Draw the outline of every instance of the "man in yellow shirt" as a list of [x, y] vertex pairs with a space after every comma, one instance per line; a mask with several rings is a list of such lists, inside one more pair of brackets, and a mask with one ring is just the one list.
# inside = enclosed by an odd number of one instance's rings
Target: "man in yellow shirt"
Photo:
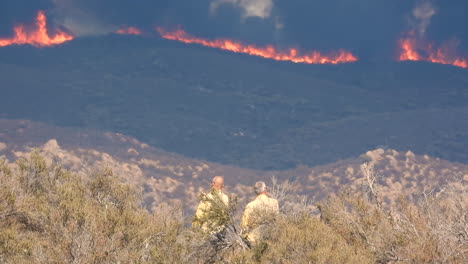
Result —
[[241, 224], [243, 231], [245, 231], [247, 239], [253, 244], [263, 237], [262, 227], [274, 220], [275, 217], [279, 214], [279, 210], [278, 201], [274, 199], [267, 196], [267, 188], [265, 183], [260, 181], [255, 183], [254, 190], [257, 195], [256, 199], [248, 204], [245, 209]]
[[213, 178], [211, 185], [211, 189], [209, 193], [202, 193], [200, 199], [201, 200], [199, 204], [195, 215], [192, 223], [192, 227], [199, 228], [205, 233], [210, 234], [214, 234], [223, 231], [226, 225], [230, 222], [229, 205], [229, 199], [227, 195], [223, 192], [224, 184], [224, 180], [222, 176], [217, 176]]

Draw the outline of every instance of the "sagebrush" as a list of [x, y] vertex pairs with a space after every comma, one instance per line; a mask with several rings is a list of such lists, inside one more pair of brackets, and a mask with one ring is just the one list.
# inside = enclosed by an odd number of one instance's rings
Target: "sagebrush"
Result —
[[[120, 182], [109, 169], [97, 170], [86, 177], [80, 177], [64, 169], [58, 164], [48, 164], [38, 153], [32, 152], [29, 158], [20, 159], [12, 166], [0, 160], [0, 263], [334, 263], [468, 263], [468, 199], [464, 179], [437, 190], [429, 191], [417, 195], [415, 199], [401, 198], [396, 207], [389, 207], [384, 204], [371, 166], [363, 167], [367, 189], [360, 191], [350, 188], [334, 195], [318, 204], [319, 214], [307, 199], [294, 195], [294, 185], [286, 183], [279, 184], [275, 179], [271, 189], [280, 201], [282, 213], [264, 229], [264, 239], [250, 249], [233, 245], [226, 250], [218, 251], [210, 247], [209, 238], [185, 224], [190, 216], [184, 216], [181, 209], [163, 205], [151, 213], [143, 207], [142, 193], [133, 186]], [[238, 219], [243, 210], [232, 210], [232, 219]], [[232, 221], [232, 232], [238, 232], [236, 221]]]

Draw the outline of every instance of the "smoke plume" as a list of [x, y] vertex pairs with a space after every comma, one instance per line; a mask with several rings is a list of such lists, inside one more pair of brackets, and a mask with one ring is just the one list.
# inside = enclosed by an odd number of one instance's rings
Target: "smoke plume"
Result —
[[436, 9], [431, 1], [420, 1], [413, 10], [412, 15], [412, 24], [413, 30], [417, 32], [420, 37], [424, 36], [429, 25], [430, 25], [431, 19], [436, 13]]
[[270, 17], [271, 15], [274, 4], [273, 5], [273, 0], [215, 0], [211, 3], [210, 8], [211, 12], [214, 13], [221, 6], [225, 4], [230, 4], [235, 6], [241, 9], [242, 11], [243, 18], [254, 17], [265, 19]]
[[432, 41], [429, 41], [426, 35], [427, 28], [430, 24], [432, 17], [436, 14], [436, 10], [431, 1], [420, 1], [413, 10], [411, 19], [410, 30], [409, 32], [405, 32], [405, 36], [398, 41], [399, 51], [398, 61], [426, 61], [434, 63], [447, 64], [468, 69], [468, 58], [460, 53], [458, 49], [460, 42], [458, 39], [454, 38], [448, 41], [444, 41], [437, 44]]
[[54, 11], [55, 17], [55, 22], [60, 25], [69, 30], [76, 36], [90, 36], [108, 34], [106, 33], [114, 32], [117, 28], [116, 26], [106, 23], [100, 20], [93, 12], [78, 4], [78, 1], [70, 0], [52, 0], [55, 6]]

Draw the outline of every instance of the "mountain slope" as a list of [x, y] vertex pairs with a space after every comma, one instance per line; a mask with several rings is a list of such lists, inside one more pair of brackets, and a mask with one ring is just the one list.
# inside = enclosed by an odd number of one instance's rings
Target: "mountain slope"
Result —
[[434, 65], [422, 63], [397, 63], [379, 62], [332, 66], [324, 65], [298, 65], [274, 62], [251, 57], [155, 39], [120, 36], [108, 36], [97, 38], [83, 38], [52, 49], [37, 49], [29, 47], [11, 47], [0, 49], [0, 71], [2, 79], [2, 95], [0, 99], [0, 117], [12, 119], [26, 119], [40, 121], [55, 125], [116, 131], [136, 138], [153, 146], [189, 157], [238, 166], [271, 170], [292, 168], [301, 163], [311, 166], [333, 162], [382, 146], [395, 149], [410, 149], [419, 154], [426, 154], [454, 161], [465, 162], [468, 158], [465, 147], [468, 143], [467, 121], [468, 77], [466, 70], [443, 65]]
[[33, 146], [50, 162], [58, 162], [74, 172], [84, 176], [92, 174], [93, 170], [107, 168], [111, 169], [116, 177], [136, 185], [143, 190], [144, 199], [148, 208], [156, 208], [162, 203], [172, 203], [179, 204], [188, 212], [193, 212], [197, 203], [197, 195], [208, 188], [211, 178], [217, 175], [224, 175], [226, 180], [226, 190], [230, 193], [236, 194], [239, 198], [241, 205], [253, 198], [252, 186], [255, 181], [264, 180], [271, 184], [271, 177], [276, 177], [281, 182], [285, 180], [296, 182], [294, 192], [305, 196], [316, 201], [323, 199], [329, 194], [336, 192], [346, 185], [358, 187], [362, 185], [363, 176], [359, 168], [362, 163], [372, 161], [375, 165], [376, 172], [380, 175], [379, 181], [382, 185], [381, 191], [387, 202], [391, 203], [402, 195], [409, 197], [417, 195], [423, 191], [441, 187], [448, 183], [468, 183], [468, 165], [451, 162], [426, 156], [420, 156], [413, 153], [379, 149], [370, 151], [359, 157], [353, 157], [325, 165], [314, 167], [302, 166], [288, 171], [259, 171], [224, 165], [200, 160], [196, 160], [158, 150], [133, 138], [120, 134], [86, 130], [66, 129], [28, 121], [0, 120], [0, 155], [11, 160], [27, 156]]

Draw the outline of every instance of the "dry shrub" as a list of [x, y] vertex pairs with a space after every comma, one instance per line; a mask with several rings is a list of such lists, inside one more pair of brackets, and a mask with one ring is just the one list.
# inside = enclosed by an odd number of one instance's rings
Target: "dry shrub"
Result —
[[363, 193], [348, 190], [332, 196], [320, 206], [323, 221], [342, 236], [351, 244], [364, 246], [372, 251], [378, 263], [393, 263], [403, 261], [413, 263], [468, 263], [468, 200], [466, 184], [463, 180], [453, 183], [438, 191], [424, 192], [413, 199], [406, 197], [401, 197], [396, 207], [389, 207], [381, 204], [381, 199], [375, 179], [376, 176], [371, 165], [363, 165], [362, 169], [367, 187], [367, 192]]
[[[142, 207], [142, 194], [129, 185], [123, 184], [107, 169], [96, 171], [87, 178], [81, 178], [65, 170], [57, 164], [47, 164], [43, 158], [33, 151], [28, 159], [19, 159], [13, 167], [0, 159], [0, 263], [245, 263], [394, 263], [398, 262], [421, 263], [468, 263], [468, 198], [466, 184], [463, 178], [440, 189], [419, 194], [412, 200], [402, 197], [395, 207], [391, 208], [383, 203], [372, 165], [363, 167], [367, 187], [365, 193], [350, 189], [331, 196], [319, 206], [321, 215], [319, 219], [312, 203], [303, 197], [293, 195], [295, 184], [275, 182], [270, 191], [280, 200], [282, 214], [264, 228], [264, 239], [250, 249], [244, 247], [235, 222], [225, 221], [228, 225], [222, 239], [213, 243], [212, 237], [183, 226], [184, 220], [181, 209], [162, 205], [152, 214]], [[233, 219], [235, 209], [229, 209], [229, 219]]]
[[[183, 233], [182, 238], [180, 242], [185, 250], [184, 257], [185, 263], [223, 263], [232, 256], [248, 248], [247, 241], [241, 236], [239, 227], [234, 222], [238, 212], [237, 199], [236, 195], [229, 195], [229, 203], [227, 206], [218, 195], [212, 191], [211, 193], [200, 193], [199, 198], [200, 202], [206, 203], [206, 210], [203, 215], [199, 218], [195, 216], [191, 219], [194, 228]], [[203, 226], [208, 228], [200, 228]]]
[[338, 232], [322, 222], [317, 216], [316, 207], [305, 197], [293, 194], [297, 184], [293, 184], [289, 182], [280, 182], [272, 178], [272, 186], [269, 188], [271, 196], [279, 200], [281, 204], [281, 214], [263, 228], [263, 240], [254, 245], [252, 249], [229, 259], [229, 263], [280, 263], [284, 264], [293, 263], [373, 263], [374, 259], [373, 254], [363, 246], [359, 244], [348, 243]]
[[164, 216], [157, 213], [152, 215], [141, 206], [141, 195], [130, 186], [118, 182], [109, 170], [97, 171], [88, 179], [82, 179], [68, 172], [55, 164], [47, 165], [44, 159], [33, 152], [29, 158], [19, 160], [13, 170], [4, 162], [0, 162], [0, 198], [0, 262], [5, 263], [159, 263], [170, 261], [177, 263], [178, 249], [175, 245], [182, 226], [181, 214], [160, 210]]
[[271, 235], [266, 239], [259, 243], [249, 252], [242, 257], [244, 261], [248, 261], [252, 263], [373, 263], [372, 255], [365, 248], [349, 244], [336, 232], [328, 226], [324, 224], [318, 219], [309, 215], [305, 215], [301, 218], [284, 216], [278, 218], [275, 225], [267, 232]]

